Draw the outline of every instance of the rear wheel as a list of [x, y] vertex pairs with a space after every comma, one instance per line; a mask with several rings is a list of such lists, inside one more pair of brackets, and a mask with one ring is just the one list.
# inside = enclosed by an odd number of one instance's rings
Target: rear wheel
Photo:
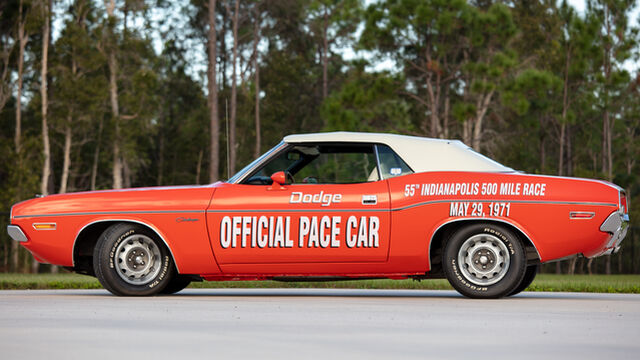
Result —
[[98, 241], [94, 250], [94, 269], [96, 276], [105, 289], [116, 295], [125, 296], [146, 296], [158, 294], [168, 285], [174, 275], [175, 269], [170, 253], [156, 235], [146, 228], [136, 224], [126, 223], [120, 223], [110, 227], [103, 233]]
[[531, 285], [535, 278], [539, 270], [539, 265], [531, 265], [527, 266], [522, 282], [508, 295], [510, 296], [515, 295], [523, 291]]
[[479, 223], [466, 226], [453, 233], [446, 243], [443, 255], [443, 267], [446, 277], [454, 288], [463, 295], [473, 298], [497, 298], [506, 296], [516, 289], [521, 282], [525, 274], [526, 264], [525, 250], [519, 238], [505, 227], [499, 225], [487, 223]]

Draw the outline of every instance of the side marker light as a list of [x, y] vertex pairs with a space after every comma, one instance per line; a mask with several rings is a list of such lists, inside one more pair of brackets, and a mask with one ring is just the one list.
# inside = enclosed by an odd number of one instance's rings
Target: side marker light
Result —
[[55, 223], [33, 223], [33, 226], [35, 230], [56, 230], [57, 226], [57, 224]]
[[573, 211], [571, 212], [570, 213], [570, 219], [591, 219], [595, 216], [595, 212], [577, 211]]

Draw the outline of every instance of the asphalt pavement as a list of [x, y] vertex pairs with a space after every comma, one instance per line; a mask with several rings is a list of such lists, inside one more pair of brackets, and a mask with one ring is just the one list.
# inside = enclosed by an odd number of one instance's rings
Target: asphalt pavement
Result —
[[496, 300], [473, 300], [464, 298], [452, 291], [325, 289], [188, 289], [172, 296], [141, 298], [116, 297], [103, 290], [56, 290], [0, 291], [0, 359], [350, 359], [532, 359], [555, 358], [574, 359], [637, 358], [640, 353], [640, 295], [618, 294], [535, 293], [526, 292], [511, 298]]

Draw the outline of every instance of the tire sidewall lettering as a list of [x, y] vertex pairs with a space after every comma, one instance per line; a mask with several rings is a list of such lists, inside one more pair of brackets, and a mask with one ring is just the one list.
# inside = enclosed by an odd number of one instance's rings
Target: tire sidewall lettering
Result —
[[478, 286], [469, 282], [465, 279], [465, 277], [460, 274], [456, 259], [451, 259], [451, 265], [456, 277], [463, 285], [472, 290], [481, 291], [487, 291], [489, 287], [484, 287]]
[[[464, 295], [469, 297], [488, 298], [493, 298], [505, 296], [519, 283], [524, 274], [524, 267], [526, 263], [526, 259], [524, 256], [524, 248], [517, 237], [510, 231], [501, 226], [486, 224], [471, 224], [459, 229], [451, 235], [445, 244], [445, 248], [443, 252], [443, 266], [446, 277], [454, 288]], [[504, 244], [511, 255], [509, 262], [509, 269], [506, 275], [499, 281], [493, 284], [485, 286], [475, 284], [465, 277], [459, 267], [464, 265], [458, 262], [458, 252], [464, 241], [472, 236], [480, 234], [487, 234], [495, 237]]]
[[486, 227], [483, 230], [483, 232], [496, 236], [506, 245], [509, 250], [511, 255], [515, 254], [514, 246], [507, 236], [506, 236], [501, 232], [498, 230], [492, 228]]
[[115, 265], [114, 261], [115, 257], [115, 253], [117, 248], [123, 240], [130, 236], [130, 235], [135, 234], [135, 229], [130, 229], [132, 230], [127, 231], [120, 236], [118, 238], [114, 243], [109, 252], [109, 268], [114, 269], [115, 269]]
[[149, 284], [148, 285], [149, 288], [152, 288], [156, 286], [163, 281], [168, 271], [169, 261], [170, 259], [168, 255], [163, 256], [164, 260], [162, 265], [162, 269], [160, 273], [156, 279]]
[[[98, 279], [104, 287], [115, 295], [134, 296], [146, 296], [159, 294], [176, 275], [176, 270], [170, 252], [165, 245], [154, 232], [140, 225], [128, 223], [117, 223], [106, 229], [94, 250], [94, 267]], [[118, 265], [114, 262], [118, 261], [117, 249], [125, 241], [133, 235], [143, 235], [151, 239], [160, 250], [160, 255], [159, 262], [160, 270], [157, 275], [146, 283], [137, 285], [128, 283], [123, 280], [118, 273]]]

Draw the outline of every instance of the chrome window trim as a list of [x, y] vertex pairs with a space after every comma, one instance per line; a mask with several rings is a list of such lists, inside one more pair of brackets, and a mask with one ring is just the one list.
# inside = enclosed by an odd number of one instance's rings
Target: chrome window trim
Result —
[[385, 180], [382, 178], [381, 165], [378, 149], [379, 144], [374, 144], [374, 150], [376, 158], [377, 166], [378, 177], [378, 181], [380, 181]]
[[[416, 174], [412, 167], [408, 164], [406, 160], [401, 157], [393, 148], [386, 144], [379, 143], [375, 143], [374, 145], [377, 159], [378, 163], [378, 169], [380, 177], [380, 180], [388, 180], [395, 177]], [[382, 175], [381, 166], [381, 162], [379, 156], [378, 148], [379, 146], [383, 146], [389, 149], [394, 156], [401, 160], [411, 172], [409, 173], [398, 175], [388, 177], [390, 178], [383, 179]]]

